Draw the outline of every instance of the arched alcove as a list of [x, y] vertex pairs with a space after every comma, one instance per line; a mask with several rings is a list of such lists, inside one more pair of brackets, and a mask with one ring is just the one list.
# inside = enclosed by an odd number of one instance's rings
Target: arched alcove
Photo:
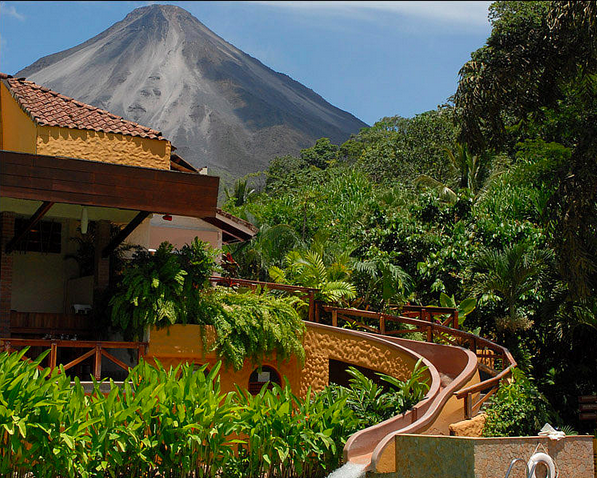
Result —
[[249, 378], [248, 389], [251, 394], [253, 395], [257, 395], [265, 383], [269, 384], [268, 387], [272, 387], [274, 383], [280, 385], [281, 383], [281, 378], [279, 373], [273, 366], [265, 365], [255, 369], [251, 374]]

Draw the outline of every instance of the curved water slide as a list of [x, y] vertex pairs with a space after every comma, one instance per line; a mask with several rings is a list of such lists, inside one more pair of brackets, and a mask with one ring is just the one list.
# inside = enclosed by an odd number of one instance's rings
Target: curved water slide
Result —
[[[348, 462], [365, 466], [365, 470], [377, 473], [390, 473], [396, 471], [395, 458], [395, 436], [399, 434], [422, 434], [449, 435], [449, 425], [475, 415], [483, 404], [497, 389], [501, 380], [508, 377], [516, 363], [507, 349], [475, 335], [433, 321], [433, 317], [429, 315], [430, 320], [426, 320], [348, 309], [325, 307], [326, 312], [333, 312], [335, 329], [341, 333], [359, 337], [364, 341], [381, 341], [386, 346], [395, 348], [417, 360], [421, 358], [429, 370], [430, 388], [425, 398], [409, 411], [371, 427], [361, 430], [350, 437], [344, 448], [344, 460]], [[427, 330], [429, 342], [409, 340], [392, 336], [392, 331], [385, 331], [381, 321], [403, 323], [417, 326], [419, 331]], [[381, 322], [375, 333], [338, 328], [338, 317], [371, 329], [364, 322], [360, 323], [357, 318], [377, 316]], [[330, 327], [311, 323], [311, 327]], [[482, 376], [489, 376], [485, 381]], [[381, 336], [380, 331], [386, 332]]]

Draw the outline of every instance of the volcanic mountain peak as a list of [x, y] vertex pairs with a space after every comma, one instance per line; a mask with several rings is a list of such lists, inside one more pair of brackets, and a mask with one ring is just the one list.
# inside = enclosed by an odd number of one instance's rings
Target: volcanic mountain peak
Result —
[[188, 12], [178, 6], [154, 4], [134, 10], [123, 19], [95, 37], [73, 48], [43, 58], [16, 74], [67, 95], [161, 131], [176, 145], [180, 154], [196, 166], [209, 166], [217, 173], [236, 177], [265, 168], [275, 155], [296, 154], [301, 149], [312, 145], [318, 137], [328, 137], [337, 144], [366, 125], [355, 117], [331, 105], [318, 95], [286, 75], [274, 71], [219, 37]]

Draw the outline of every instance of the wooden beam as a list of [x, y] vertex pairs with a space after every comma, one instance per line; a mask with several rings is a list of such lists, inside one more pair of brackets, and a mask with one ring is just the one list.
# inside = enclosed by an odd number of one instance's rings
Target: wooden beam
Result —
[[7, 243], [5, 249], [6, 253], [11, 253], [19, 242], [44, 216], [50, 209], [54, 204], [54, 202], [45, 201], [42, 204], [32, 216], [22, 229], [16, 233], [14, 237]]
[[[239, 235], [232, 234], [231, 232], [222, 229], [222, 242], [229, 244], [231, 243], [238, 242], [244, 242], [248, 239], [239, 237]], [[233, 240], [229, 239], [231, 238], [235, 240]]]
[[103, 258], [109, 257], [112, 252], [128, 237], [139, 224], [149, 216], [150, 212], [144, 211], [140, 211], [131, 221], [128, 225], [121, 230], [117, 236], [115, 236], [103, 250], [102, 255]]
[[207, 217], [215, 217], [217, 202], [219, 178], [200, 174], [138, 167], [77, 159], [73, 159], [4, 151], [0, 151], [0, 196], [18, 199], [48, 201], [59, 203], [115, 208], [200, 218]]

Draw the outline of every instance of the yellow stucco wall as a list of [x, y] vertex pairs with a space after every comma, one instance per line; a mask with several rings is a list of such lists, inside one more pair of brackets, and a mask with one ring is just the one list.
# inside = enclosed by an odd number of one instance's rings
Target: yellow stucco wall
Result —
[[[145, 358], [150, 362], [157, 359], [165, 367], [175, 366], [181, 363], [194, 363], [198, 365], [208, 364], [210, 369], [219, 361], [214, 352], [205, 353], [202, 346], [203, 342], [201, 335], [201, 326], [195, 325], [175, 325], [167, 328], [159, 329], [151, 328], [148, 353]], [[250, 375], [255, 368], [248, 361], [241, 370], [235, 371], [231, 368], [227, 369], [223, 367], [220, 373], [220, 379], [221, 389], [224, 393], [235, 390], [235, 384], [247, 389]], [[262, 365], [269, 365], [278, 371], [281, 377], [287, 377], [293, 390], [298, 384], [299, 368], [296, 359], [292, 359], [288, 362], [280, 363], [273, 357], [265, 360]], [[205, 327], [207, 344], [212, 344], [214, 339], [214, 332], [212, 327]]]
[[[334, 359], [382, 372], [403, 380], [409, 377], [417, 360], [399, 349], [372, 339], [368, 340], [361, 336], [353, 336], [350, 332], [337, 329], [323, 329], [308, 325], [303, 342], [306, 354], [305, 365], [301, 366], [294, 358], [287, 362], [278, 363], [275, 357], [267, 358], [262, 365], [270, 365], [287, 378], [294, 392], [301, 396], [305, 396], [310, 386], [313, 391], [321, 391], [329, 382], [329, 360]], [[213, 352], [205, 354], [202, 345], [200, 326], [192, 325], [176, 325], [163, 329], [150, 331], [149, 347], [146, 359], [150, 360], [157, 359], [165, 366], [174, 366], [183, 362], [191, 362], [213, 366], [218, 360]], [[221, 371], [220, 377], [223, 392], [235, 390], [234, 384], [247, 388], [250, 374], [256, 367], [247, 362], [241, 371], [236, 372], [230, 369]], [[208, 344], [213, 341], [213, 329], [206, 334]]]
[[171, 145], [170, 141], [137, 137], [121, 134], [99, 132], [90, 130], [73, 129], [38, 125], [27, 115], [12, 96], [5, 84], [0, 83], [0, 149], [19, 152], [53, 156], [59, 156], [158, 169], [170, 169], [170, 161]]
[[0, 130], [1, 144], [0, 149], [26, 153], [36, 153], [36, 137], [37, 133], [36, 126], [32, 120], [23, 111], [14, 99], [5, 85], [0, 82], [0, 113], [1, 117]]
[[37, 141], [37, 154], [60, 156], [119, 164], [160, 169], [170, 169], [170, 154], [171, 146], [169, 141], [136, 137], [119, 134], [56, 127], [40, 126], [38, 130]]

